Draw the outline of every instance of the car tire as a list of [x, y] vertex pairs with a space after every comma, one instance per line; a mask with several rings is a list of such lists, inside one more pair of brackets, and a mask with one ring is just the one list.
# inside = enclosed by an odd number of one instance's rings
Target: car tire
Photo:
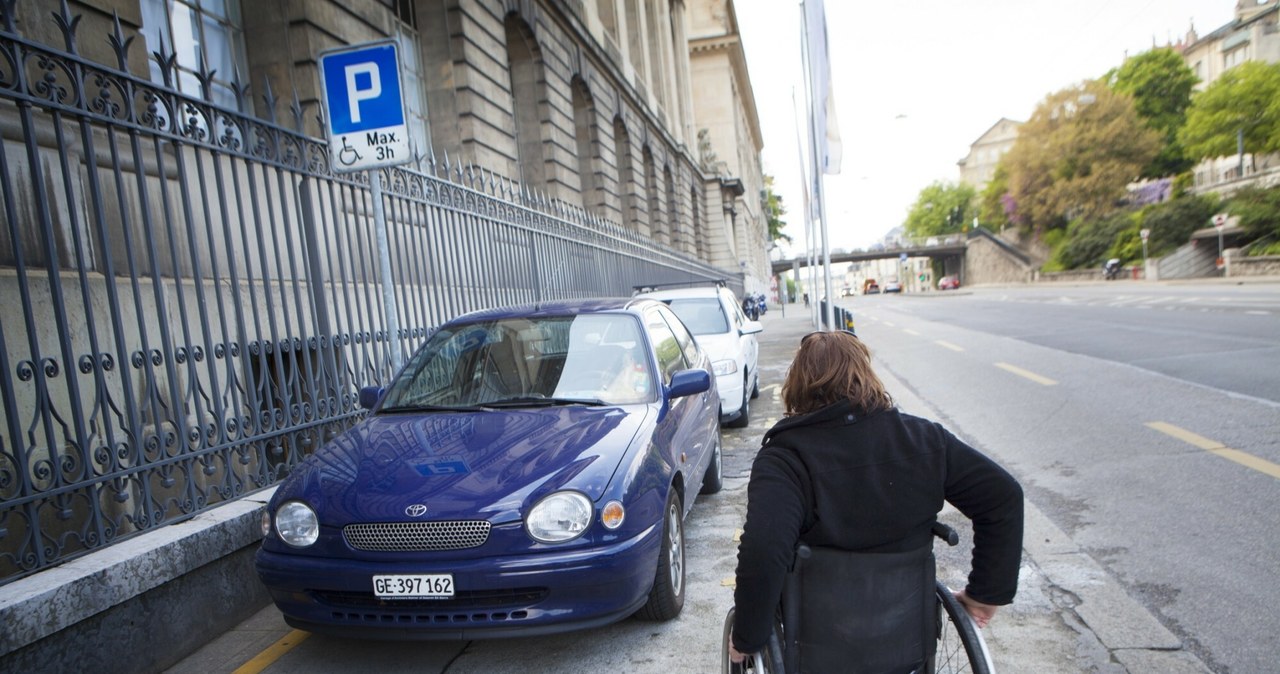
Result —
[[750, 391], [746, 385], [745, 379], [744, 381], [743, 399], [739, 416], [731, 421], [726, 426], [732, 428], [744, 428], [748, 426], [750, 421], [750, 402], [751, 398]]
[[678, 616], [682, 609], [685, 597], [685, 544], [681, 505], [676, 491], [673, 486], [669, 491], [663, 518], [662, 536], [654, 583], [646, 603], [637, 611], [636, 616], [642, 620], [657, 621], [669, 621]]
[[751, 399], [757, 399], [760, 393], [758, 381], [758, 373], [753, 383], [751, 395]]
[[711, 461], [704, 476], [700, 493], [702, 495], [710, 495], [720, 492], [723, 486], [723, 477], [722, 444], [718, 437]]

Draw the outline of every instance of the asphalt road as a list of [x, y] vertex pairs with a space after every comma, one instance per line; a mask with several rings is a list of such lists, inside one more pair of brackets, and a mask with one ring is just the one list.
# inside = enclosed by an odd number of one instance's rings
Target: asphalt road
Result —
[[[1264, 585], [1275, 570], [1271, 527], [1280, 495], [1275, 478], [1145, 424], [1161, 422], [1277, 463], [1277, 407], [1262, 367], [1240, 369], [1257, 380], [1246, 390], [1224, 389], [1160, 367], [1177, 359], [1149, 349], [1116, 359], [1137, 324], [1118, 330], [1077, 329], [1056, 309], [1090, 307], [1095, 323], [1109, 323], [1105, 302], [1122, 288], [1113, 284], [1071, 293], [1003, 290], [845, 299], [842, 303], [856, 313], [858, 334], [873, 348], [882, 377], [904, 410], [937, 419], [1011, 469], [1028, 490], [1028, 519], [1019, 596], [985, 632], [999, 671], [1006, 673], [1275, 671], [1262, 650], [1276, 629], [1275, 590]], [[725, 429], [725, 490], [699, 500], [687, 521], [689, 594], [681, 617], [666, 624], [628, 620], [604, 628], [551, 637], [469, 642], [366, 642], [312, 636], [289, 629], [271, 606], [172, 668], [172, 672], [328, 672], [374, 669], [384, 672], [648, 672], [666, 674], [720, 671], [722, 618], [732, 602], [732, 579], [751, 463], [763, 432], [782, 415], [778, 389], [800, 337], [811, 329], [807, 311], [795, 305], [766, 313], [761, 341], [761, 397], [753, 401], [752, 422], [747, 429]], [[967, 540], [956, 549], [939, 549], [940, 576], [958, 586], [968, 569]], [[1242, 296], [1240, 314], [1275, 321], [1280, 312]], [[1270, 359], [1275, 343], [1237, 326], [1258, 343], [1240, 350]], [[1185, 310], [1197, 325], [1225, 325], [1215, 313]], [[1129, 308], [1153, 315], [1166, 310]], [[963, 526], [954, 512], [943, 518]]]
[[1028, 498], [1213, 672], [1278, 672], [1270, 646], [1279, 627], [1275, 517], [1280, 498], [1280, 284], [1115, 284], [1025, 289], [985, 289], [970, 293], [858, 298], [859, 330], [888, 370], [938, 410], [980, 448], [1012, 467], [1027, 488]]

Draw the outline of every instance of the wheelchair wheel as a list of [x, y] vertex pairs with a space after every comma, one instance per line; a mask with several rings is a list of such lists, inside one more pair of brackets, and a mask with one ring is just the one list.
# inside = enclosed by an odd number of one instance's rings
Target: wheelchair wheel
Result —
[[986, 645], [979, 631], [959, 601], [945, 585], [939, 582], [936, 588], [936, 595], [939, 601], [937, 650], [931, 667], [928, 671], [932, 674], [995, 674]]
[[785, 674], [782, 658], [781, 625], [776, 625], [765, 648], [759, 652], [747, 657], [743, 663], [732, 663], [729, 658], [729, 650], [734, 614], [734, 608], [728, 611], [723, 629], [722, 652], [722, 674]]

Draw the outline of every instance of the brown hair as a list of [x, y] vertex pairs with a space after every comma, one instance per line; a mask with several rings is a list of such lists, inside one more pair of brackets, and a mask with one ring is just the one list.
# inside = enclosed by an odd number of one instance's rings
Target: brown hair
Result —
[[804, 337], [789, 370], [782, 388], [782, 397], [787, 415], [811, 413], [843, 400], [849, 401], [856, 410], [865, 414], [892, 408], [893, 400], [872, 368], [870, 351], [862, 341], [852, 334], [844, 331], [810, 333]]

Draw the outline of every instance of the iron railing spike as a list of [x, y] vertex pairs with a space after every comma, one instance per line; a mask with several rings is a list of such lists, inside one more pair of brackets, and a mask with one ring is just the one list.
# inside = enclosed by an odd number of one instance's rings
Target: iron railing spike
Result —
[[64, 36], [64, 40], [67, 52], [78, 56], [77, 47], [75, 36], [77, 26], [82, 17], [78, 15], [71, 14], [67, 0], [60, 0], [60, 13], [53, 14], [54, 21], [58, 25]]
[[170, 51], [168, 42], [162, 35], [159, 40], [159, 49], [151, 54], [160, 68], [165, 88], [174, 89], [173, 76], [173, 72], [176, 62], [176, 51]]
[[295, 130], [302, 134], [303, 131], [303, 122], [305, 111], [304, 105], [300, 99], [295, 86], [292, 93], [292, 101], [290, 109], [293, 115], [294, 119]]
[[0, 0], [0, 12], [3, 12], [3, 20], [6, 32], [16, 33], [15, 18], [15, 12], [17, 0]]
[[270, 78], [267, 77], [265, 87], [265, 92], [263, 95], [263, 100], [267, 107], [267, 113], [268, 121], [274, 124], [276, 121], [276, 106], [278, 99], [275, 95], [272, 87]]
[[122, 71], [128, 71], [128, 51], [129, 47], [134, 40], [134, 36], [127, 36], [124, 35], [117, 10], [113, 10], [113, 33], [108, 36], [108, 41], [116, 55], [118, 68]]
[[237, 65], [233, 72], [232, 86], [236, 99], [237, 111], [241, 112], [242, 114], [246, 112], [245, 106], [248, 101], [248, 95], [249, 87], [248, 83], [242, 80], [239, 69]]
[[212, 89], [213, 79], [216, 69], [208, 69], [207, 62], [203, 49], [201, 49], [199, 56], [199, 62], [197, 78], [201, 86], [201, 94], [203, 99], [209, 102], [213, 101]]

